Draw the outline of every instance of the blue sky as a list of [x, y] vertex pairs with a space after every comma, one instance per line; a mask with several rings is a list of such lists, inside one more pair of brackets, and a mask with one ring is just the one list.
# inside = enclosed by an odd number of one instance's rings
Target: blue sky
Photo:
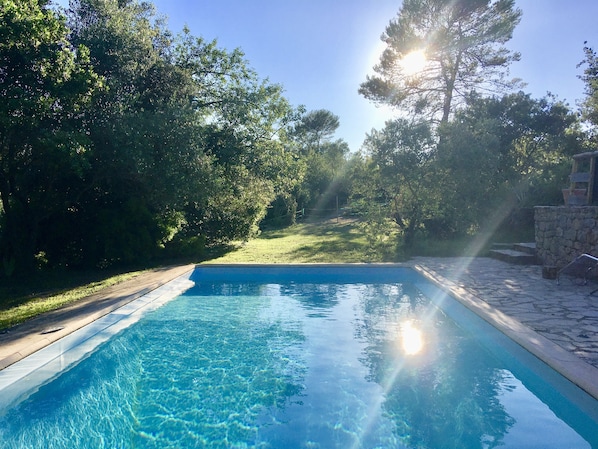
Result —
[[[304, 104], [308, 110], [327, 109], [339, 116], [341, 125], [335, 137], [347, 140], [352, 150], [358, 150], [367, 133], [373, 128], [380, 129], [391, 115], [388, 110], [376, 107], [357, 93], [360, 84], [371, 70], [381, 49], [380, 36], [388, 23], [399, 11], [402, 0], [152, 0], [158, 12], [168, 17], [168, 27], [176, 33], [186, 24], [194, 35], [210, 40], [217, 39], [220, 46], [228, 49], [241, 48], [250, 64], [261, 77], [284, 86], [286, 96], [293, 105]], [[575, 66], [583, 60], [583, 41], [598, 49], [598, 0], [516, 0], [516, 6], [523, 10], [523, 17], [508, 47], [522, 54], [521, 61], [511, 66], [511, 76], [520, 78], [528, 84], [525, 90], [537, 99], [550, 92], [574, 106], [583, 96], [584, 84], [576, 77], [583, 72]]]
[[286, 96], [294, 106], [304, 104], [308, 110], [327, 109], [339, 116], [341, 125], [335, 136], [349, 142], [351, 150], [357, 150], [371, 127], [381, 127], [388, 115], [359, 95], [357, 89], [377, 60], [375, 53], [380, 47], [380, 36], [391, 18], [396, 15], [400, 2], [395, 0], [182, 0], [154, 0], [157, 10], [168, 16], [170, 29], [177, 32], [186, 23], [194, 34], [209, 39], [217, 39], [220, 46], [230, 49], [240, 47], [259, 76], [284, 86]]

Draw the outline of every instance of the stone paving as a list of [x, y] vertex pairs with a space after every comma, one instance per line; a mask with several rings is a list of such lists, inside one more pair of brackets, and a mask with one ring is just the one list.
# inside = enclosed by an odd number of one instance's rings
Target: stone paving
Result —
[[598, 368], [598, 292], [592, 294], [593, 290], [598, 289], [598, 284], [591, 282], [583, 286], [579, 280], [564, 277], [559, 281], [542, 278], [542, 270], [540, 266], [527, 266], [515, 265], [489, 258], [429, 258], [422, 257], [414, 259], [414, 263], [426, 267], [497, 309], [535, 331], [586, 362]]

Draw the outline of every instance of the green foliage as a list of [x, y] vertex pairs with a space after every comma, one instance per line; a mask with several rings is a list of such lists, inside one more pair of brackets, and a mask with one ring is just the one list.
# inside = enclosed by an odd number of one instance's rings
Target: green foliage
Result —
[[386, 210], [382, 208], [368, 207], [365, 215], [364, 213], [364, 220], [360, 221], [359, 228], [367, 242], [367, 247], [366, 254], [370, 257], [381, 257], [385, 260], [392, 260], [399, 254], [400, 240], [397, 236], [396, 224], [387, 216]]
[[594, 126], [593, 135], [595, 140], [598, 133], [596, 129], [598, 126], [598, 56], [594, 50], [585, 43], [584, 49], [585, 59], [577, 66], [579, 67], [584, 66], [584, 74], [580, 77], [585, 84], [585, 91], [586, 97], [582, 105], [582, 111], [585, 119]]
[[397, 226], [404, 244], [409, 247], [426, 220], [434, 216], [439, 198], [432, 165], [433, 149], [433, 141], [430, 127], [425, 123], [412, 123], [403, 119], [388, 122], [382, 131], [372, 131], [364, 145], [369, 153], [368, 168], [357, 185], [356, 192], [367, 205], [367, 215], [374, 217], [381, 208], [385, 210], [387, 215]]
[[[414, 118], [412, 123], [403, 119], [387, 123], [383, 130], [371, 132], [366, 141], [367, 169], [353, 198], [369, 205], [365, 213], [373, 217], [377, 207], [397, 224], [404, 247], [411, 247], [419, 235], [445, 239], [495, 230], [514, 210], [558, 201], [569, 157], [582, 147], [583, 137], [575, 117], [566, 105], [552, 99], [534, 100], [522, 93], [484, 99], [478, 92], [502, 93], [518, 84], [507, 79], [508, 65], [521, 57], [504, 47], [522, 17], [513, 0], [476, 0], [472, 1], [426, 0], [405, 0], [396, 18], [390, 22], [381, 38], [387, 45], [373, 76], [360, 86], [360, 93], [376, 102], [398, 107]], [[408, 63], [418, 57], [420, 65], [415, 71]], [[590, 66], [591, 50], [587, 58]]]
[[331, 138], [340, 125], [339, 118], [327, 110], [315, 110], [304, 115], [301, 120], [294, 128], [293, 133], [295, 137], [300, 143], [302, 152], [316, 151], [320, 150], [322, 144]]
[[442, 214], [447, 224], [455, 229], [477, 229], [490, 223], [501, 223], [513, 210], [540, 205], [560, 204], [562, 200], [560, 194], [561, 187], [565, 184], [570, 166], [571, 155], [581, 151], [582, 136], [578, 128], [577, 118], [563, 103], [547, 98], [535, 100], [528, 95], [520, 93], [499, 98], [471, 98], [468, 107], [458, 112], [455, 119], [440, 130], [442, 137], [438, 148], [437, 163], [440, 175], [438, 180], [443, 186]]
[[172, 258], [177, 260], [184, 259], [188, 259], [195, 261], [203, 259], [206, 251], [206, 238], [201, 235], [193, 235], [186, 237], [182, 234], [177, 234], [173, 239], [168, 241], [164, 246], [165, 251], [164, 256], [167, 258]]
[[83, 168], [88, 164], [87, 153], [89, 143], [84, 115], [93, 93], [102, 87], [102, 81], [90, 67], [88, 50], [83, 46], [72, 47], [67, 39], [68, 31], [62, 19], [49, 9], [47, 1], [29, 0], [17, 1], [2, 0], [0, 8], [0, 96], [3, 100], [0, 104], [0, 193], [3, 214], [0, 241], [0, 252], [6, 265], [18, 271], [31, 270], [35, 267], [35, 255], [43, 220], [51, 214], [54, 208], [68, 204], [72, 192], [64, 188], [73, 180], [80, 178]]
[[[404, 0], [396, 18], [391, 21], [381, 39], [388, 45], [374, 69], [377, 75], [369, 76], [358, 91], [365, 97], [379, 103], [391, 105], [414, 115], [437, 119], [446, 124], [455, 106], [463, 103], [463, 96], [476, 89], [502, 92], [513, 85], [514, 81], [507, 80], [505, 76], [508, 65], [520, 58], [520, 54], [510, 52], [504, 45], [510, 38], [521, 17], [521, 11], [514, 7], [514, 0]], [[410, 53], [420, 51], [425, 55], [426, 63], [418, 70], [413, 73], [407, 63]]]
[[[130, 264], [135, 262], [146, 263], [155, 255], [156, 243], [162, 236], [154, 218], [148, 209], [142, 204], [130, 198], [119, 207], [101, 210], [93, 227], [96, 237], [91, 253], [94, 261], [98, 260], [101, 265], [111, 266], [117, 262]], [[90, 240], [86, 240], [84, 245]]]
[[298, 116], [282, 95], [282, 87], [262, 80], [249, 67], [240, 50], [227, 51], [184, 30], [179, 36], [172, 36], [149, 2], [109, 0], [72, 0], [64, 20], [49, 9], [47, 1], [1, 1], [0, 88], [4, 101], [0, 106], [0, 195], [3, 203], [0, 219], [0, 250], [6, 271], [32, 269], [38, 259], [48, 266], [105, 266], [155, 258], [162, 252], [170, 258], [187, 241], [195, 254], [205, 247], [254, 236], [269, 204], [279, 195], [288, 195], [300, 180], [303, 164], [289, 148], [287, 131]]
[[316, 110], [303, 115], [291, 131], [293, 146], [301, 165], [302, 173], [294, 192], [299, 209], [305, 209], [307, 214], [329, 215], [336, 210], [337, 200], [339, 205], [345, 204], [349, 195], [349, 187], [346, 174], [346, 158], [349, 152], [349, 146], [341, 139], [332, 142], [333, 135], [339, 125], [338, 117], [326, 110]]
[[[102, 102], [108, 115], [101, 121], [110, 128], [98, 128], [96, 149], [101, 159], [100, 165], [94, 172], [94, 178], [101, 182], [100, 170], [112, 185], [128, 184], [109, 195], [121, 195], [123, 191], [134, 200], [143, 202], [158, 222], [177, 212], [183, 217], [168, 235], [155, 235], [172, 251], [183, 242], [199, 242], [198, 246], [222, 244], [233, 239], [246, 239], [255, 234], [267, 206], [275, 197], [274, 192], [292, 189], [289, 173], [294, 172], [294, 162], [284, 149], [281, 131], [293, 117], [293, 111], [282, 96], [280, 86], [261, 81], [248, 66], [239, 50], [228, 52], [217, 47], [216, 43], [193, 37], [187, 29], [175, 39], [161, 27], [161, 22], [152, 22], [153, 10], [147, 5], [129, 2], [125, 5], [111, 2], [101, 4], [80, 0], [79, 4], [86, 7], [74, 17], [81, 22], [80, 14], [101, 17], [109, 26], [93, 21], [91, 29], [79, 28], [79, 34], [92, 49], [97, 49], [96, 59], [112, 74], [114, 86]], [[106, 42], [117, 42], [110, 58], [103, 59]], [[143, 58], [128, 61], [138, 51], [143, 51]], [[114, 37], [109, 36], [106, 30], [113, 30]]]
[[[371, 132], [366, 141], [367, 156], [364, 173], [355, 173], [357, 189], [353, 192], [354, 204], [361, 204], [367, 215], [375, 217], [376, 207], [397, 224], [402, 244], [409, 249], [417, 237], [444, 239], [462, 238], [480, 233], [487, 235], [507, 230], [500, 228], [501, 223], [515, 222], [519, 212], [540, 204], [562, 204], [561, 188], [565, 185], [572, 155], [587, 148], [588, 143], [577, 118], [567, 105], [550, 97], [536, 100], [523, 93], [503, 95], [519, 82], [506, 79], [509, 64], [520, 57], [505, 47], [522, 15], [512, 0], [405, 0], [396, 18], [391, 21], [382, 37], [387, 46], [373, 75], [360, 86], [360, 93], [373, 101], [394, 106], [412, 117], [413, 121], [399, 120], [387, 123], [383, 130]], [[591, 121], [596, 73], [596, 55], [586, 46], [586, 69], [582, 78], [586, 82], [588, 98], [585, 104], [585, 117]], [[426, 123], [428, 136], [424, 141], [418, 123]], [[503, 96], [488, 98], [481, 95], [483, 91]], [[408, 61], [419, 62], [418, 71], [408, 65]]]
[[508, 230], [508, 223], [517, 221], [516, 216], [536, 205], [562, 204], [561, 189], [566, 182], [572, 155], [583, 150], [585, 141], [576, 115], [564, 104], [551, 98], [535, 100], [522, 92], [498, 98], [470, 97], [467, 107], [456, 112], [455, 119], [438, 128], [438, 140], [434, 139], [427, 124], [414, 124], [405, 120], [389, 121], [383, 130], [371, 132], [366, 142], [368, 153], [360, 172], [355, 171], [353, 205], [362, 207], [362, 212], [375, 229], [381, 213], [397, 225], [402, 246], [408, 250], [421, 238], [448, 239], [467, 237], [481, 232], [488, 235]]
[[295, 197], [290, 194], [282, 194], [277, 196], [275, 200], [269, 206], [265, 219], [261, 222], [260, 227], [262, 229], [284, 228], [295, 224], [297, 213], [297, 203]]

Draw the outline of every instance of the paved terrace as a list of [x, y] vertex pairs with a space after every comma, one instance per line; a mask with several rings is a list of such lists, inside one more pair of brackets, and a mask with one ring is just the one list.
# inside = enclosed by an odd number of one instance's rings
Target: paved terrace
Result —
[[[515, 340], [598, 399], [598, 294], [590, 295], [596, 284], [581, 286], [566, 280], [558, 286], [556, 281], [541, 278], [541, 266], [518, 266], [487, 258], [415, 258], [410, 264], [443, 288], [449, 290], [463, 302]], [[192, 264], [149, 272], [58, 311], [48, 313], [0, 334], [0, 370], [85, 325], [192, 269]]]
[[564, 278], [559, 282], [542, 278], [541, 266], [529, 266], [515, 265], [489, 258], [427, 258], [423, 257], [412, 260], [415, 268], [458, 297], [464, 299], [464, 303], [501, 329], [516, 341], [598, 399], [598, 292], [591, 294], [598, 286], [595, 282], [583, 285], [569, 278]]

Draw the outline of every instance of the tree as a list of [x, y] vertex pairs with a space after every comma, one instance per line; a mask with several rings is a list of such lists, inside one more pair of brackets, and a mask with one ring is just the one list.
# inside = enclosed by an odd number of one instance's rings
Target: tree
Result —
[[595, 127], [593, 128], [598, 128], [598, 56], [594, 50], [588, 46], [586, 41], [584, 48], [585, 58], [579, 65], [580, 67], [585, 65], [584, 73], [580, 78], [585, 84], [585, 91], [586, 97], [582, 105], [582, 111], [585, 119]]
[[185, 209], [192, 219], [188, 221], [186, 229], [206, 236], [212, 243], [225, 243], [231, 240], [246, 240], [259, 232], [258, 225], [266, 215], [267, 209], [277, 196], [286, 197], [299, 181], [297, 161], [288, 144], [287, 130], [298, 117], [298, 112], [293, 109], [282, 94], [282, 87], [260, 79], [249, 66], [240, 50], [228, 52], [217, 48], [216, 42], [206, 43], [186, 33], [177, 45], [177, 65], [188, 70], [195, 83], [192, 96], [194, 110], [202, 129], [201, 146], [204, 153], [214, 158], [213, 165], [217, 177], [214, 181], [215, 189], [209, 197], [200, 198], [190, 195], [191, 202]]
[[172, 198], [181, 193], [179, 180], [191, 165], [186, 145], [194, 136], [194, 131], [187, 126], [191, 112], [187, 92], [190, 81], [166, 59], [171, 37], [161, 22], [155, 19], [153, 6], [147, 2], [107, 0], [73, 0], [67, 13], [70, 43], [87, 47], [94, 70], [104, 77], [107, 89], [94, 97], [93, 106], [86, 114], [90, 142], [89, 161], [79, 183], [69, 186], [76, 194], [69, 204], [68, 212], [55, 214], [46, 227], [48, 234], [45, 250], [51, 265], [85, 266], [105, 266], [117, 263], [140, 262], [155, 256], [160, 241], [169, 233], [167, 217], [175, 217]]
[[93, 98], [93, 106], [86, 116], [90, 146], [88, 162], [79, 181], [68, 188], [75, 193], [66, 212], [55, 213], [47, 223], [44, 249], [50, 264], [104, 266], [120, 263], [137, 263], [158, 256], [164, 248], [169, 255], [190, 254], [189, 250], [251, 236], [276, 193], [291, 190], [294, 185], [293, 158], [285, 146], [285, 130], [295, 116], [279, 86], [260, 80], [248, 64], [240, 50], [227, 51], [218, 47], [216, 42], [193, 37], [188, 29], [176, 37], [167, 30], [150, 3], [133, 0], [72, 0], [68, 13], [71, 42], [87, 46], [96, 71], [104, 76], [108, 89]]
[[94, 92], [101, 88], [102, 82], [90, 67], [88, 49], [83, 46], [72, 47], [67, 38], [68, 32], [63, 19], [50, 10], [46, 0], [0, 0], [0, 126], [0, 193], [2, 204], [2, 217], [0, 250], [6, 271], [25, 271], [33, 269], [43, 222], [57, 210], [66, 208], [72, 192], [67, 187], [71, 180], [79, 178], [88, 162], [89, 143], [84, 111]]
[[[358, 91], [367, 98], [379, 103], [391, 105], [411, 114], [427, 116], [446, 124], [456, 104], [462, 104], [465, 96], [474, 90], [497, 92], [513, 87], [514, 82], [506, 79], [508, 64], [521, 58], [518, 53], [513, 53], [503, 46], [510, 38], [521, 17], [521, 10], [514, 8], [514, 0], [404, 0], [397, 18], [391, 21], [381, 39], [388, 45], [374, 69], [377, 75], [368, 76]], [[416, 61], [420, 67], [412, 66]]]
[[332, 139], [335, 132], [339, 126], [339, 117], [327, 110], [315, 110], [304, 114], [292, 129], [291, 136], [295, 143], [296, 151], [305, 165], [305, 173], [300, 184], [298, 184], [295, 194], [299, 207], [309, 209], [319, 214], [336, 210], [337, 196], [341, 204], [347, 200], [348, 194], [344, 169], [349, 148], [347, 143], [341, 139], [334, 141]]
[[364, 145], [370, 155], [370, 178], [375, 180], [374, 185], [368, 185], [370, 190], [366, 189], [360, 193], [369, 201], [368, 210], [384, 209], [387, 217], [391, 218], [400, 231], [405, 246], [411, 246], [418, 231], [420, 231], [425, 221], [434, 216], [438, 206], [439, 197], [432, 168], [434, 142], [429, 125], [425, 122], [413, 123], [404, 119], [388, 121], [382, 131], [373, 131], [368, 135]]
[[499, 224], [514, 210], [542, 204], [558, 204], [562, 202], [561, 189], [565, 184], [570, 167], [571, 155], [582, 150], [583, 140], [577, 117], [565, 104], [552, 98], [533, 99], [527, 94], [520, 92], [499, 98], [484, 98], [476, 96], [470, 98], [467, 107], [457, 112], [454, 120], [442, 127], [439, 131], [442, 137], [436, 156], [437, 182], [444, 192], [440, 215], [446, 228], [457, 230], [461, 233]]
[[322, 109], [312, 111], [304, 115], [295, 127], [294, 132], [295, 138], [300, 141], [303, 147], [303, 151], [306, 152], [310, 149], [314, 149], [319, 150], [322, 144], [330, 139], [340, 125], [339, 117], [327, 110]]

